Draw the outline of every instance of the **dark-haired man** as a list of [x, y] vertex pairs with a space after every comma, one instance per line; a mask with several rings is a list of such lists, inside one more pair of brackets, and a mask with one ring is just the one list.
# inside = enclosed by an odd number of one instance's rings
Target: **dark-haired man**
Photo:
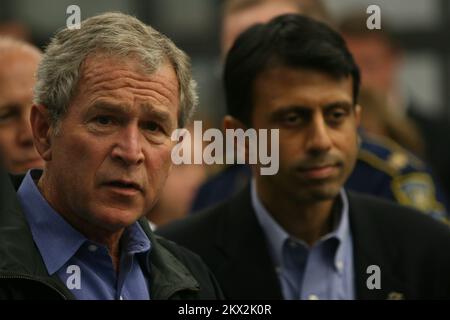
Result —
[[357, 130], [361, 109], [357, 102], [360, 81], [359, 70], [340, 35], [324, 24], [299, 15], [283, 15], [266, 24], [254, 26], [240, 36], [227, 56], [224, 77], [228, 114], [224, 122], [226, 128], [279, 129], [279, 172], [271, 176], [259, 175], [259, 165], [252, 166], [252, 184], [233, 199], [213, 209], [162, 229], [160, 233], [200, 254], [215, 274], [228, 298], [237, 299], [378, 299], [396, 298], [417, 299], [450, 297], [450, 280], [445, 270], [450, 267], [450, 232], [446, 226], [410, 209], [369, 197], [346, 192], [343, 187], [355, 164], [358, 150]]
[[[371, 102], [367, 97], [369, 92], [362, 92], [360, 99], [365, 100], [359, 135], [361, 141], [355, 168], [345, 184], [346, 189], [387, 199], [419, 210], [443, 222], [448, 224], [448, 202], [438, 180], [433, 174], [428, 165], [392, 140], [368, 133], [364, 127], [370, 117], [370, 110], [380, 102]], [[256, 23], [264, 23], [281, 14], [303, 14], [327, 23], [331, 21], [321, 1], [297, 0], [230, 0], [225, 2], [222, 13], [222, 29], [221, 40], [222, 56], [225, 57], [238, 35]], [[234, 164], [212, 177], [200, 187], [193, 201], [191, 211], [193, 213], [203, 210], [230, 198], [238, 191], [242, 189], [251, 179], [251, 169], [244, 165]], [[353, 29], [362, 28], [362, 24], [352, 24]], [[413, 135], [408, 132], [408, 139], [415, 140]], [[398, 120], [390, 117], [390, 121], [397, 124]], [[382, 112], [377, 112], [377, 119], [381, 116]], [[363, 78], [367, 80], [363, 72]], [[402, 132], [408, 129], [402, 128]], [[414, 141], [415, 146], [419, 145]]]

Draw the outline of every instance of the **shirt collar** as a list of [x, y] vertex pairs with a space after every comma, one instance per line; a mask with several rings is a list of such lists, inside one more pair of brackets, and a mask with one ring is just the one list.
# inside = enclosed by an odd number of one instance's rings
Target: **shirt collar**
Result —
[[340, 195], [342, 205], [340, 221], [337, 227], [333, 233], [334, 233], [339, 242], [336, 252], [334, 260], [334, 265], [336, 269], [339, 273], [343, 273], [342, 266], [342, 262], [346, 260], [346, 252], [349, 252], [347, 246], [351, 246], [351, 235], [349, 219], [349, 208], [347, 195], [343, 188], [342, 190], [341, 188]]
[[[71, 259], [85, 242], [90, 242], [87, 238], [74, 228], [59, 214], [52, 208], [42, 195], [33, 179], [38, 180], [42, 174], [42, 170], [34, 169], [27, 173], [18, 191], [18, 197], [30, 227], [33, 238], [40, 252], [46, 266], [48, 273], [51, 275], [55, 273]], [[141, 227], [138, 222], [125, 229], [123, 236], [124, 250], [130, 254], [145, 252], [151, 250], [151, 245], [150, 241]]]
[[[257, 219], [261, 226], [268, 242], [270, 252], [276, 266], [278, 267], [282, 265], [282, 257], [283, 247], [286, 241], [294, 238], [287, 233], [274, 219], [264, 206], [257, 195], [255, 178], [251, 180], [251, 197], [252, 205], [255, 211]], [[334, 266], [337, 272], [342, 273], [342, 264], [346, 250], [345, 246], [349, 245], [350, 230], [349, 226], [348, 207], [348, 200], [344, 189], [341, 189], [339, 196], [342, 204], [340, 217], [336, 227], [333, 231], [322, 237], [320, 241], [324, 241], [327, 239], [334, 238], [339, 241], [334, 254]]]
[[128, 254], [144, 253], [150, 251], [151, 247], [151, 243], [147, 236], [137, 221], [125, 229], [121, 239], [125, 245], [122, 249]]

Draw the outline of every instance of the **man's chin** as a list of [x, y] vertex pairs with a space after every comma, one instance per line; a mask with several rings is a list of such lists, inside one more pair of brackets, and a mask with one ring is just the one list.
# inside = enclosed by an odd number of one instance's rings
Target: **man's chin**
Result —
[[115, 209], [110, 209], [107, 211], [99, 214], [94, 218], [95, 224], [99, 227], [113, 232], [118, 231], [127, 227], [131, 225], [137, 221], [141, 217], [135, 214], [130, 214], [130, 212], [137, 212], [135, 211]]
[[332, 200], [336, 198], [339, 195], [340, 189], [339, 187], [319, 187], [315, 188], [304, 188], [306, 189], [300, 191], [299, 198], [309, 202], [316, 202]]

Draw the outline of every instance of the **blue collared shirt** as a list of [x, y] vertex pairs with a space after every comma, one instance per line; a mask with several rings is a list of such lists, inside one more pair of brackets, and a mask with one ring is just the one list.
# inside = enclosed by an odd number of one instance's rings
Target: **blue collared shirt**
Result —
[[268, 243], [269, 249], [281, 287], [283, 297], [288, 300], [298, 299], [305, 300], [340, 300], [344, 299], [351, 300], [355, 298], [354, 281], [353, 250], [348, 214], [348, 201], [345, 192], [341, 189], [340, 196], [342, 208], [337, 228], [332, 232], [324, 236], [311, 247], [304, 242], [288, 234], [273, 218], [263, 205], [258, 197], [256, 190], [256, 183], [252, 179], [251, 190], [252, 204], [259, 222], [262, 228]]
[[150, 299], [148, 276], [150, 272], [145, 259], [151, 248], [151, 243], [141, 227], [137, 222], [126, 228], [121, 239], [120, 269], [118, 275], [115, 270], [106, 246], [91, 241], [75, 229], [59, 214], [52, 208], [42, 195], [33, 179], [38, 179], [43, 171], [40, 170], [31, 170], [27, 174], [18, 191], [18, 197], [31, 230], [33, 238], [46, 266], [49, 275], [57, 274], [61, 280], [74, 295], [78, 299], [120, 300], [125, 299]]

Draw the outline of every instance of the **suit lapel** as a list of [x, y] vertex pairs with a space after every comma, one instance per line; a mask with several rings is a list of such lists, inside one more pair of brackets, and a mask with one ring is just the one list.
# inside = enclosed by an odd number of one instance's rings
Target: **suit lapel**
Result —
[[224, 227], [218, 230], [216, 241], [217, 246], [225, 253], [225, 262], [218, 271], [222, 275], [218, 276], [225, 280], [222, 285], [225, 295], [238, 299], [282, 299], [282, 296], [277, 276], [275, 272], [273, 263], [269, 255], [267, 246], [262, 229], [260, 227], [251, 204], [250, 193], [249, 186], [237, 195], [237, 196], [230, 204], [228, 211], [223, 217], [222, 223], [218, 223]]

